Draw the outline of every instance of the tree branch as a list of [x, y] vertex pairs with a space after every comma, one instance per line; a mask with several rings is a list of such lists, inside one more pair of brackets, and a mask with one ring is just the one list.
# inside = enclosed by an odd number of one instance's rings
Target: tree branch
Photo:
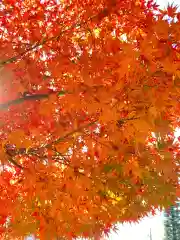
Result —
[[[80, 132], [86, 128], [90, 127], [91, 126], [96, 124], [97, 122], [97, 120], [94, 121], [89, 123], [88, 123], [79, 127], [74, 130], [69, 132], [63, 136], [58, 138], [54, 141], [50, 143], [45, 145], [45, 146], [38, 148], [29, 148], [28, 150], [25, 148], [20, 148], [18, 149], [13, 146], [9, 145], [5, 146], [5, 149], [8, 155], [12, 157], [12, 156], [28, 154], [32, 154], [38, 156], [36, 157], [41, 157], [39, 154], [39, 150], [42, 149], [51, 148], [52, 146], [57, 144], [69, 137], [78, 132]], [[133, 118], [129, 118], [117, 121], [118, 128], [119, 127], [120, 127], [127, 121], [135, 120], [137, 119], [141, 119], [138, 117], [131, 117]], [[97, 141], [96, 139], [92, 138], [92, 139], [105, 146], [105, 147], [111, 147], [103, 143]], [[58, 152], [54, 149], [53, 148], [54, 152], [58, 153], [59, 156], [64, 157], [63, 154], [62, 154]]]
[[10, 162], [17, 167], [22, 170], [23, 169], [24, 169], [21, 165], [16, 162], [13, 158], [10, 158], [8, 159], [9, 161]]
[[28, 95], [24, 97], [13, 100], [10, 101], [3, 104], [0, 104], [0, 110], [3, 109], [7, 109], [11, 106], [13, 105], [17, 105], [22, 103], [26, 101], [37, 100], [44, 99], [49, 97], [49, 94], [37, 94], [35, 95]]
[[58, 144], [60, 142], [64, 140], [70, 136], [72, 136], [72, 135], [85, 129], [86, 128], [87, 128], [97, 123], [97, 119], [96, 121], [91, 122], [82, 126], [81, 126], [78, 128], [72, 131], [57, 139], [49, 144], [45, 145], [45, 148], [49, 148], [53, 146], [52, 145]]
[[26, 101], [38, 100], [50, 98], [48, 97], [53, 94], [61, 95], [70, 94], [70, 92], [62, 91], [58, 91], [60, 92], [55, 93], [57, 92], [52, 92], [45, 94], [38, 94], [26, 95], [23, 97], [16, 99], [10, 101], [2, 104], [0, 104], [0, 110], [7, 109], [11, 106], [13, 105], [17, 105], [22, 103]]
[[[40, 158], [43, 157], [43, 158], [46, 156], [40, 156], [39, 153], [40, 148], [41, 150], [45, 149], [50, 148], [54, 145], [55, 145], [76, 133], [83, 130], [84, 129], [93, 125], [97, 122], [95, 121], [93, 121], [78, 128], [70, 132], [69, 132], [63, 136], [48, 144], [44, 146], [37, 148], [29, 148], [28, 150], [25, 148], [17, 148], [13, 145], [9, 144], [5, 145], [5, 150], [6, 152], [11, 158], [9, 161], [13, 163], [13, 164], [17, 166], [17, 164], [12, 158], [13, 157], [17, 155], [26, 155], [31, 154], [36, 156]], [[56, 157], [60, 156], [63, 157], [67, 157], [59, 152], [57, 152], [54, 148], [53, 150], [55, 153], [56, 151]]]
[[48, 42], [55, 40], [59, 40], [60, 37], [66, 32], [73, 29], [74, 28], [81, 26], [85, 24], [87, 24], [87, 22], [95, 18], [99, 18], [101, 21], [104, 17], [108, 16], [109, 12], [107, 9], [107, 7], [100, 12], [99, 13], [88, 18], [86, 22], [78, 23], [74, 24], [70, 27], [66, 29], [61, 31], [58, 35], [50, 37], [50, 38], [43, 39], [42, 41], [38, 42], [19, 54], [18, 54], [11, 58], [4, 60], [0, 62], [0, 66], [1, 66], [12, 63], [16, 61], [22, 57], [26, 56], [25, 55], [33, 50], [34, 50], [39, 47], [42, 46]]

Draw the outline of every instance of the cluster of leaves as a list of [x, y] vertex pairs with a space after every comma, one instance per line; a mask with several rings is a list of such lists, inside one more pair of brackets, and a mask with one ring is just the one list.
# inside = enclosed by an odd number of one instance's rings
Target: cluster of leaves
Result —
[[58, 237], [72, 239], [80, 236], [87, 237], [100, 236], [108, 233], [112, 226], [119, 221], [136, 221], [158, 208], [167, 207], [173, 203], [178, 195], [179, 153], [179, 141], [174, 139], [173, 131], [180, 126], [179, 118], [180, 114], [180, 15], [176, 7], [170, 6], [162, 12], [152, 0], [90, 0], [82, 1], [24, 0], [26, 1], [2, 0], [0, 4], [0, 154], [1, 165], [0, 186], [0, 225], [1, 239], [13, 239], [33, 233], [41, 239], [54, 239]]

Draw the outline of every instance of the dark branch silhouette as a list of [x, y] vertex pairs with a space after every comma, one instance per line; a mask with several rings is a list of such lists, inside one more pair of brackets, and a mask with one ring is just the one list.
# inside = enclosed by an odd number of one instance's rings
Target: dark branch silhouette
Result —
[[7, 109], [11, 106], [13, 105], [17, 105], [22, 103], [26, 101], [39, 100], [44, 99], [48, 99], [50, 95], [54, 94], [61, 95], [61, 96], [66, 94], [70, 94], [70, 92], [64, 91], [59, 91], [57, 92], [51, 92], [43, 94], [30, 94], [24, 95], [24, 96], [10, 101], [2, 104], [0, 104], [0, 110]]
[[100, 12], [99, 13], [88, 18], [87, 21], [81, 22], [83, 23], [78, 23], [74, 24], [70, 27], [69, 28], [62, 31], [57, 35], [49, 38], [43, 39], [43, 40], [36, 43], [19, 54], [15, 55], [15, 56], [8, 59], [4, 60], [0, 62], [0, 66], [1, 66], [15, 62], [22, 57], [23, 57], [27, 54], [33, 50], [37, 49], [38, 47], [42, 46], [47, 43], [54, 40], [59, 40], [62, 35], [68, 31], [73, 29], [74, 28], [81, 26], [86, 25], [88, 21], [90, 21], [96, 18], [98, 18], [100, 20], [105, 17], [110, 13], [107, 9], [107, 7]]
[[0, 104], [0, 110], [2, 109], [6, 109], [13, 105], [17, 105], [22, 103], [26, 101], [39, 100], [44, 99], [49, 97], [49, 94], [36, 94], [34, 95], [29, 95], [13, 100], [10, 101], [2, 104]]
[[[6, 144], [4, 147], [6, 152], [9, 156], [13, 157], [17, 155], [35, 155], [38, 157], [45, 157], [44, 155], [42, 156], [40, 155], [44, 154], [46, 149], [51, 148], [62, 141], [63, 141], [74, 134], [78, 132], [82, 132], [83, 131], [87, 128], [94, 125], [99, 121], [97, 120], [96, 120], [89, 123], [83, 125], [73, 130], [58, 138], [54, 141], [41, 147], [31, 148], [25, 149], [27, 148], [16, 148], [16, 147], [13, 143], [9, 144]], [[118, 126], [120, 127], [127, 121], [129, 121], [139, 119], [138, 117], [131, 117], [133, 118], [129, 118], [117, 121]], [[55, 153], [59, 153], [58, 154], [63, 156], [64, 155], [60, 153], [55, 150], [54, 151]]]
[[9, 162], [10, 162], [14, 165], [22, 170], [23, 169], [25, 169], [23, 167], [14, 160], [12, 159], [14, 158], [9, 158]]
[[96, 124], [97, 122], [97, 120], [94, 121], [81, 126], [78, 128], [72, 131], [57, 139], [51, 143], [46, 145], [45, 147], [47, 148], [51, 148], [53, 146], [51, 145], [57, 144], [70, 136], [71, 136], [76, 133], [79, 132], [83, 131], [84, 129]]

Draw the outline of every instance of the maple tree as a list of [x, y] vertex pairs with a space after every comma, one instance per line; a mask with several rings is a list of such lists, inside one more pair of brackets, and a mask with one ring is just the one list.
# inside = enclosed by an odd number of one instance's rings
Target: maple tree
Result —
[[84, 1], [70, 0], [52, 1], [24, 0], [26, 1], [2, 0], [0, 4], [0, 157], [1, 164], [0, 185], [0, 227], [1, 239], [17, 239], [34, 233], [39, 239], [56, 239], [60, 237], [67, 239], [82, 237], [99, 237], [103, 234], [108, 234], [110, 229], [118, 222], [135, 222], [154, 210], [170, 206], [179, 195], [179, 140], [174, 138], [174, 130], [180, 126], [180, 14], [175, 6], [168, 6], [166, 10], [161, 10], [153, 0], [88, 0]]

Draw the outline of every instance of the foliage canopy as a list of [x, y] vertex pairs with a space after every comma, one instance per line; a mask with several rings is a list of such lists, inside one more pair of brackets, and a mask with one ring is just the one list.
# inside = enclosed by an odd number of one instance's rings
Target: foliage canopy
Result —
[[117, 222], [136, 221], [158, 208], [169, 207], [179, 195], [178, 175], [179, 171], [179, 142], [174, 136], [173, 131], [180, 126], [179, 118], [180, 114], [180, 14], [175, 6], [168, 6], [166, 10], [160, 10], [152, 0], [88, 0], [84, 1], [72, 0], [47, 1], [31, 0], [2, 0], [0, 4], [0, 157], [1, 164], [0, 185], [0, 227], [1, 239], [13, 239], [34, 233], [41, 239], [54, 239], [59, 236], [69, 239], [81, 236], [85, 237], [100, 236], [104, 233], [108, 234], [110, 228]]

